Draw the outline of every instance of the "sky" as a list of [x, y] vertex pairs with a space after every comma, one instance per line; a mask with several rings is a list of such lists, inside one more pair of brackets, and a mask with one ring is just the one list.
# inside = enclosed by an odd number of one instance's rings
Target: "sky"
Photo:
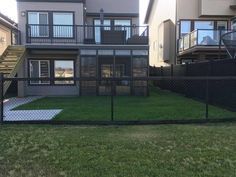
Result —
[[[17, 22], [17, 15], [16, 0], [0, 0], [0, 12], [4, 14], [12, 19]], [[146, 10], [149, 0], [139, 0], [140, 2], [140, 24], [142, 24], [144, 20]]]

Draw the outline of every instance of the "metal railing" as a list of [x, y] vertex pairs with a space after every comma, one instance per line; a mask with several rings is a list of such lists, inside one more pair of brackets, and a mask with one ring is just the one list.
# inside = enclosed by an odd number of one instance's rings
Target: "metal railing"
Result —
[[[120, 44], [118, 45], [127, 44], [133, 45], [138, 44], [148, 44], [148, 26], [108, 26], [102, 25], [104, 26], [86, 25], [38, 25], [32, 24], [34, 25], [26, 25], [26, 43], [57, 43], [92, 44]], [[141, 30], [147, 31], [141, 35], [140, 34]]]
[[216, 46], [223, 45], [223, 43], [221, 43], [221, 36], [229, 31], [225, 30], [219, 30], [201, 29], [197, 29], [188, 34], [187, 34], [180, 39], [178, 41], [178, 51], [181, 52], [185, 51], [196, 46]]

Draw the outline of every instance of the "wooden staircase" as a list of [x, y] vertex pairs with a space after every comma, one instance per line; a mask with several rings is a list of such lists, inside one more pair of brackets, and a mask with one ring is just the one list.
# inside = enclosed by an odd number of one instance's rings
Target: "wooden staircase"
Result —
[[[26, 50], [24, 46], [8, 46], [7, 48], [1, 56], [0, 59], [0, 73], [4, 73], [3, 74], [5, 78], [7, 77], [10, 78], [15, 77], [19, 69], [19, 68], [23, 61], [26, 55]], [[4, 94], [6, 93], [8, 89], [11, 84], [11, 81], [5, 81], [4, 84]]]

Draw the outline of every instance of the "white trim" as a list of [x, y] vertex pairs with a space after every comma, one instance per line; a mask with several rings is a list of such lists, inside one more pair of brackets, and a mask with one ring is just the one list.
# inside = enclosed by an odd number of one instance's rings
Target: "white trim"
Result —
[[[44, 78], [40, 75], [42, 75], [41, 72], [41, 62], [47, 62], [48, 64], [48, 77], [50, 77], [50, 61], [48, 60], [29, 60], [29, 66], [30, 64], [29, 68], [30, 66], [29, 70], [30, 74], [30, 78], [32, 77], [31, 73], [32, 71], [32, 67], [31, 62], [34, 61], [38, 62], [39, 71], [39, 75], [37, 76], [40, 78]], [[30, 84], [33, 85], [50, 85], [50, 81], [45, 82], [47, 83], [42, 83], [42, 81], [30, 81]], [[37, 83], [31, 83], [33, 82], [39, 82]]]

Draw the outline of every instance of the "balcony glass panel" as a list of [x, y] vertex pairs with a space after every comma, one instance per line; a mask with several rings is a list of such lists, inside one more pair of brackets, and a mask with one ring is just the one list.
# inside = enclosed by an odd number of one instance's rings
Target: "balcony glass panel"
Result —
[[220, 39], [219, 35], [219, 31], [217, 30], [198, 30], [198, 45], [204, 45], [208, 46], [208, 45], [212, 46], [219, 45], [219, 39]]
[[182, 52], [183, 50], [183, 39], [179, 39], [179, 52]]
[[189, 35], [191, 36], [190, 43], [190, 47], [196, 46], [197, 44], [197, 31], [198, 30], [194, 31]]
[[183, 39], [184, 41], [184, 50], [191, 48], [190, 47], [190, 34], [186, 34], [188, 35], [185, 35]]

